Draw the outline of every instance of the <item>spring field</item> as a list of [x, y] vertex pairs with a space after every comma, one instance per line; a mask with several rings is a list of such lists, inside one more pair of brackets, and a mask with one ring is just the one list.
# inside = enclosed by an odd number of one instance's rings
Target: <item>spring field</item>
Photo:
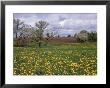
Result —
[[31, 47], [14, 47], [14, 49], [13, 72], [14, 75], [96, 75], [97, 73], [97, 47], [96, 43], [79, 43], [75, 44], [53, 44], [49, 45], [49, 44], [46, 46], [42, 46], [41, 48]]

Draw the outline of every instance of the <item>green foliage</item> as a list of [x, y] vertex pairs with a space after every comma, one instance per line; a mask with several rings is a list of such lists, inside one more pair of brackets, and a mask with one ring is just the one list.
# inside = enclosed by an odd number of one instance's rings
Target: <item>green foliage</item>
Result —
[[92, 32], [88, 33], [88, 41], [92, 42], [96, 42], [97, 40], [97, 33], [95, 32]]
[[85, 30], [80, 31], [77, 35], [76, 33], [74, 36], [74, 37], [77, 41], [78, 42], [82, 43], [87, 42], [97, 42], [97, 32], [88, 32]]
[[71, 37], [71, 35], [66, 36], [69, 37]]

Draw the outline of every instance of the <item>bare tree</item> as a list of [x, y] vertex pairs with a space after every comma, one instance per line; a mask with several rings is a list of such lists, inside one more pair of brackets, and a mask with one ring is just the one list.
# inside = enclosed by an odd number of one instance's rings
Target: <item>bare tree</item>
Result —
[[18, 37], [18, 32], [25, 27], [24, 22], [23, 22], [19, 19], [14, 19], [13, 22], [14, 26], [13, 24], [14, 28], [13, 26], [14, 30], [14, 32], [16, 36], [17, 39]]
[[48, 22], [44, 21], [41, 20], [41, 21], [36, 22], [35, 25], [37, 28], [34, 34], [36, 35], [38, 44], [39, 44], [39, 47], [41, 47], [41, 43], [43, 36], [44, 29], [46, 29], [49, 24]]
[[31, 33], [32, 29], [32, 27], [30, 25], [24, 24], [24, 26], [21, 31], [20, 29], [18, 33], [19, 33], [19, 36], [14, 40], [16, 41], [15, 45], [18, 46], [25, 46], [29, 45], [29, 44], [31, 40], [32, 31]]

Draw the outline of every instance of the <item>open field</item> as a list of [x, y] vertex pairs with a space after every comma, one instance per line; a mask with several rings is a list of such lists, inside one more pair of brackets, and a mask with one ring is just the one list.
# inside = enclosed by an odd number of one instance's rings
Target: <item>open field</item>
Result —
[[97, 73], [97, 45], [94, 43], [72, 43], [68, 44], [49, 44], [46, 46], [42, 46], [41, 48], [29, 47], [14, 47], [14, 61], [13, 59], [14, 65], [13, 74], [16, 75], [96, 75]]

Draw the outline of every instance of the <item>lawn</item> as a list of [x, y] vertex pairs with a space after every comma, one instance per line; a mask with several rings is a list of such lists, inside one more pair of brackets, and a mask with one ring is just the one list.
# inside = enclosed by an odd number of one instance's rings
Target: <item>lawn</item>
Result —
[[70, 43], [72, 44], [49, 44], [40, 48], [32, 47], [14, 47], [14, 49], [13, 72], [14, 75], [96, 75], [97, 73], [97, 47], [95, 43], [78, 43], [74, 44]]

